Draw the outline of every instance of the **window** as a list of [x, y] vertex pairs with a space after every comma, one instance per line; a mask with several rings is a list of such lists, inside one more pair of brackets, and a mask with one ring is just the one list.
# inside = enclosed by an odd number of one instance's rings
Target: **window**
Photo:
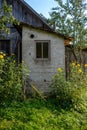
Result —
[[49, 59], [49, 41], [36, 41], [36, 59]]
[[10, 54], [10, 40], [0, 40], [0, 51], [7, 54]]

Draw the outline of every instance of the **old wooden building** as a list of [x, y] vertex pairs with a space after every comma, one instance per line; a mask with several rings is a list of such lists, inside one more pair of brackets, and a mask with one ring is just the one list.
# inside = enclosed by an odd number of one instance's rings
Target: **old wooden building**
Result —
[[[29, 78], [30, 80], [36, 87], [45, 92], [48, 92], [49, 90], [49, 86], [51, 82], [52, 76], [57, 72], [57, 68], [60, 67], [64, 69], [65, 69], [65, 46], [68, 45], [71, 39], [70, 38], [63, 35], [64, 34], [57, 33], [50, 27], [48, 25], [39, 14], [35, 11], [23, 0], [7, 0], [8, 5], [12, 5], [13, 16], [18, 20], [20, 21], [20, 25], [10, 25], [10, 35], [4, 35], [4, 39], [1, 38], [0, 41], [0, 51], [3, 51], [9, 54], [11, 53], [15, 53], [17, 57], [18, 62], [24, 61], [27, 66], [28, 64], [30, 71]], [[0, 7], [2, 6], [3, 0], [0, 0]]]

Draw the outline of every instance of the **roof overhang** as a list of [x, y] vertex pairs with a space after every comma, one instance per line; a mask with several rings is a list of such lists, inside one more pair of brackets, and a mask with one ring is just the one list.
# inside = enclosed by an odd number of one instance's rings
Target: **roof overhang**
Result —
[[21, 21], [19, 25], [14, 25], [17, 30], [22, 37], [22, 30], [23, 26], [25, 26], [35, 29], [41, 30], [47, 32], [48, 32], [55, 35], [63, 38], [64, 40], [64, 45], [66, 46], [71, 44], [69, 43], [75, 39], [72, 37], [70, 37], [66, 35], [64, 35], [53, 30], [48, 30], [47, 28], [47, 30], [40, 27], [35, 27], [26, 23], [22, 22]]

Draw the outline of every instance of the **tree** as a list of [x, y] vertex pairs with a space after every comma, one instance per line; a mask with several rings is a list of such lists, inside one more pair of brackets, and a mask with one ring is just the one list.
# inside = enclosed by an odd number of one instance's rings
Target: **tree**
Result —
[[[57, 2], [58, 6], [54, 8], [52, 8], [52, 11], [50, 13], [51, 18], [50, 21], [50, 25], [56, 24], [56, 31], [57, 31], [65, 35], [67, 35], [71, 37], [74, 37], [73, 46], [73, 51], [75, 55], [76, 56], [74, 57], [78, 57], [79, 54], [79, 57], [80, 61], [82, 62], [81, 56], [82, 54], [82, 49], [86, 44], [87, 46], [87, 1], [85, 0], [54, 0]], [[77, 60], [78, 58], [76, 58]]]
[[52, 12], [50, 14], [51, 17], [50, 22], [51, 25], [55, 23], [56, 25], [56, 31], [60, 32], [61, 33], [66, 34], [70, 36], [74, 37], [75, 41], [74, 42], [75, 45], [80, 44], [78, 45], [83, 45], [84, 41], [84, 37], [82, 36], [84, 36], [86, 32], [85, 33], [85, 28], [87, 28], [87, 17], [86, 12], [87, 14], [86, 10], [87, 12], [87, 1], [85, 0], [65, 0], [63, 3], [63, 0], [54, 0], [57, 2], [58, 6], [54, 8], [52, 8]]

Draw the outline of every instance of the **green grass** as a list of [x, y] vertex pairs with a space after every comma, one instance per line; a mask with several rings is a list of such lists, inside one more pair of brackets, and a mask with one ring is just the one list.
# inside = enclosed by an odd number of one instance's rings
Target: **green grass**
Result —
[[42, 101], [44, 100], [38, 99], [29, 99], [29, 100], [22, 102], [14, 102], [9, 105], [10, 106], [4, 105], [4, 106], [0, 108], [0, 130], [87, 130], [87, 113], [85, 112], [80, 113], [76, 111], [72, 108], [64, 109], [55, 102], [52, 100]]

